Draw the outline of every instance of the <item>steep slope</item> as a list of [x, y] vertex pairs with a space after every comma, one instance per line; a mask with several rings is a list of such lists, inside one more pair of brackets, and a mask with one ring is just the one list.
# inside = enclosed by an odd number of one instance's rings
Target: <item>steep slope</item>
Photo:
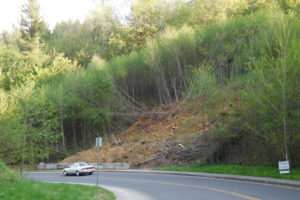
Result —
[[[183, 164], [193, 159], [194, 159], [192, 154], [194, 142], [202, 135], [203, 131], [210, 128], [210, 123], [206, 119], [209, 117], [198, 114], [191, 110], [187, 111], [185, 102], [179, 104], [175, 104], [163, 106], [157, 109], [153, 110], [152, 114], [141, 116], [133, 126], [128, 129], [121, 132], [118, 136], [105, 141], [104, 142], [101, 151], [100, 158], [102, 163], [127, 162], [133, 167], [148, 167], [167, 166], [175, 164]], [[85, 150], [63, 160], [62, 163], [69, 163], [78, 161], [97, 162], [97, 147]], [[197, 110], [201, 107], [200, 105], [195, 109]]]

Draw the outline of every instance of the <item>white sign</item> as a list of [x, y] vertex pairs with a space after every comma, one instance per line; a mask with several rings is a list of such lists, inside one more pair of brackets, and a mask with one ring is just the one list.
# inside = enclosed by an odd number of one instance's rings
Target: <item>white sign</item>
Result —
[[97, 137], [96, 140], [96, 145], [97, 147], [101, 147], [102, 145], [102, 138], [101, 137]]
[[289, 169], [290, 169], [289, 161], [280, 161], [278, 163], [278, 167], [281, 175], [282, 174], [286, 174], [290, 173]]

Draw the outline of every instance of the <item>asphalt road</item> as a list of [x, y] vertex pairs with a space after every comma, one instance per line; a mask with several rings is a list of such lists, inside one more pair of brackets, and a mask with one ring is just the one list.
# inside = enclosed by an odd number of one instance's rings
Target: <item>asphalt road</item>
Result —
[[[117, 187], [126, 188], [139, 191], [147, 194], [159, 200], [246, 200], [295, 200], [300, 199], [300, 189], [256, 183], [211, 178], [193, 177], [189, 176], [144, 174], [140, 173], [108, 172], [101, 172], [99, 175], [100, 185], [107, 185]], [[75, 177], [77, 176], [64, 176], [59, 172], [34, 172], [27, 174], [27, 177], [37, 180], [47, 182], [83, 183], [92, 184], [96, 184], [97, 174]]]

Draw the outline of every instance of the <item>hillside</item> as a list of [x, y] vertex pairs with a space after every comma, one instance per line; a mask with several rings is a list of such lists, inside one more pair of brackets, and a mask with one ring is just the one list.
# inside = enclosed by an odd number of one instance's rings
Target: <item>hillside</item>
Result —
[[[197, 109], [187, 111], [187, 107], [185, 103], [176, 104], [166, 105], [152, 111], [152, 114], [140, 116], [134, 125], [118, 134], [118, 136], [112, 139], [104, 141], [101, 151], [100, 157], [102, 163], [125, 162], [130, 163], [131, 167], [149, 167], [168, 166], [176, 164], [184, 164], [194, 159], [193, 154], [197, 153], [196, 148], [193, 153], [190, 150], [195, 145], [194, 141], [198, 140], [203, 134], [203, 132], [211, 128], [211, 124], [207, 119], [203, 120], [203, 116], [199, 114], [195, 114], [200, 107], [200, 105]], [[83, 161], [95, 163], [97, 162], [97, 148], [96, 147], [80, 152], [61, 161], [63, 163], [70, 163], [85, 160]]]
[[28, 0], [20, 14], [23, 20], [15, 32], [8, 32], [0, 36], [0, 157], [6, 165], [33, 165], [40, 162], [58, 162], [75, 152], [79, 153], [62, 162], [71, 162], [84, 159], [89, 162], [96, 162], [96, 148], [81, 152], [94, 146], [96, 137], [102, 136], [105, 140], [101, 153], [101, 162], [128, 162], [134, 167], [153, 167], [167, 165], [179, 165], [191, 162], [214, 164], [277, 165], [279, 160], [289, 160], [292, 166], [300, 166], [300, 35], [300, 1], [280, 0], [249, 1], [245, 0], [192, 0], [137, 0], [132, 4], [127, 23], [123, 24], [116, 15], [118, 11], [108, 4], [95, 5], [84, 21], [67, 21], [58, 23], [51, 31], [40, 14], [38, 0]]

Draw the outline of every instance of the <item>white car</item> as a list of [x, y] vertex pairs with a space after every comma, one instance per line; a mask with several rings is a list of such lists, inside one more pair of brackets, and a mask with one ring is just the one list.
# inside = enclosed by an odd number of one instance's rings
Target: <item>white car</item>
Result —
[[66, 176], [74, 174], [77, 176], [80, 176], [82, 174], [92, 174], [96, 170], [94, 166], [92, 165], [87, 164], [89, 163], [83, 162], [77, 162], [75, 163], [74, 163], [67, 168], [63, 169], [63, 175]]

